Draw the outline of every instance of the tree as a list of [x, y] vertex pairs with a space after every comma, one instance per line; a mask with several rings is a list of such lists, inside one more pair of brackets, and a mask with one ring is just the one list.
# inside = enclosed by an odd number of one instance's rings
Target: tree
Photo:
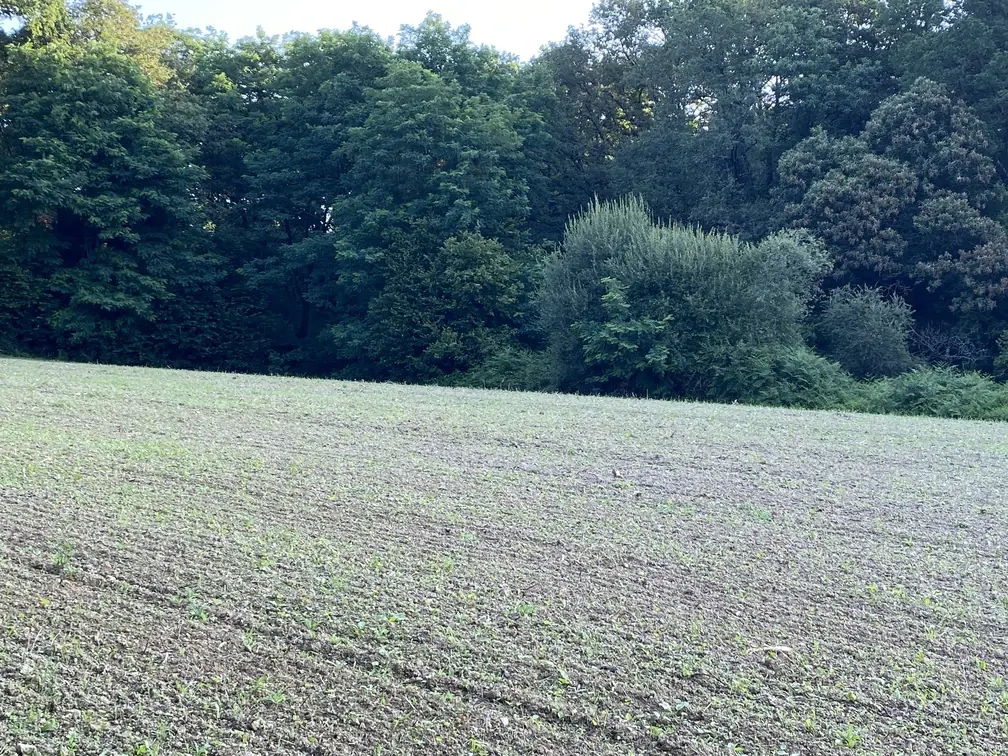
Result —
[[917, 199], [919, 179], [909, 166], [871, 153], [863, 142], [849, 138], [841, 140], [832, 139], [820, 130], [782, 157], [779, 165], [780, 181], [777, 196], [782, 206], [782, 217], [794, 226], [807, 228], [826, 241], [834, 258], [836, 279], [847, 282], [868, 283], [903, 281], [907, 278], [904, 259], [907, 243], [905, 237], [906, 215]]
[[[370, 108], [367, 91], [385, 74], [391, 57], [387, 46], [371, 33], [357, 30], [295, 36], [282, 42], [263, 38], [239, 44], [237, 66], [231, 63], [222, 104], [228, 105], [223, 115], [234, 125], [234, 139], [217, 147], [223, 161], [218, 164], [225, 194], [218, 206], [228, 222], [241, 246], [231, 254], [263, 310], [273, 352], [273, 369], [329, 374], [344, 366], [333, 350], [328, 331], [337, 320], [365, 311], [367, 296], [356, 291], [358, 284], [341, 275], [339, 248], [342, 238], [337, 215], [343, 202], [356, 188], [351, 175], [354, 160], [347, 150], [351, 130], [366, 122]], [[240, 195], [237, 203], [227, 195], [232, 192]]]
[[[954, 97], [966, 103], [981, 120], [1001, 182], [1008, 180], [1008, 127], [1003, 116], [1008, 106], [1008, 6], [998, 0], [957, 0], [941, 4], [938, 14], [940, 20], [929, 34], [907, 36], [894, 42], [901, 75], [908, 84], [923, 76], [945, 85]], [[925, 6], [933, 9], [937, 2], [932, 0]]]
[[[186, 287], [213, 280], [217, 273], [213, 258], [207, 255], [200, 210], [192, 200], [202, 173], [192, 165], [192, 156], [160, 125], [161, 103], [150, 83], [132, 60], [103, 49], [90, 49], [68, 56], [51, 47], [22, 47], [12, 52], [10, 64], [0, 81], [0, 96], [7, 109], [0, 138], [0, 206], [4, 208], [5, 268], [16, 276], [27, 273], [37, 281], [31, 303], [23, 302], [34, 315], [25, 340], [37, 348], [61, 349], [80, 357], [137, 361], [145, 356], [132, 350], [140, 335], [154, 329], [159, 307]], [[53, 337], [40, 336], [43, 328], [52, 328]]]
[[[516, 131], [512, 112], [484, 97], [468, 97], [459, 86], [411, 62], [396, 62], [369, 93], [368, 116], [361, 126], [350, 129], [343, 153], [352, 165], [348, 178], [356, 190], [341, 200], [335, 215], [345, 235], [340, 244], [340, 276], [357, 291], [357, 304], [331, 332], [339, 354], [350, 363], [368, 355], [381, 370], [400, 371], [397, 346], [381, 335], [400, 318], [389, 304], [389, 291], [412, 291], [440, 267], [444, 273], [450, 266], [438, 257], [462, 249], [445, 243], [468, 233], [498, 241], [510, 255], [524, 247], [523, 221], [528, 211], [525, 186], [520, 177], [520, 138]], [[428, 354], [432, 344], [415, 344], [405, 354]], [[435, 338], [437, 329], [422, 329], [427, 338]]]
[[973, 317], [990, 321], [988, 314], [1004, 304], [1008, 288], [1008, 241], [1003, 227], [987, 213], [997, 207], [1002, 193], [979, 119], [964, 105], [954, 102], [946, 88], [922, 78], [907, 91], [887, 99], [877, 108], [859, 138], [833, 139], [820, 130], [781, 158], [777, 202], [785, 223], [810, 229], [825, 239], [836, 262], [836, 276], [839, 283], [896, 286], [925, 320], [963, 319], [962, 313], [980, 313]]
[[[565, 388], [832, 404], [850, 388], [842, 369], [807, 352], [805, 314], [823, 267], [814, 233], [834, 259], [829, 287], [881, 287], [903, 298], [916, 314], [910, 347], [916, 358], [991, 369], [1008, 321], [1008, 223], [1006, 103], [1008, 11], [994, 0], [599, 0], [588, 21], [528, 63], [473, 40], [432, 13], [390, 43], [363, 29], [228, 40], [222, 34], [179, 31], [169, 18], [148, 17], [122, 0], [0, 0], [0, 71], [0, 348], [19, 352], [159, 364], [373, 378], [541, 386], [546, 343]], [[661, 222], [635, 204], [612, 205], [621, 195], [642, 197]], [[754, 395], [736, 391], [747, 375], [762, 386]], [[844, 333], [860, 334], [854, 315]]]
[[498, 51], [491, 47], [474, 45], [470, 39], [468, 25], [454, 28], [436, 13], [429, 13], [419, 26], [402, 26], [396, 51], [397, 58], [417, 63], [427, 70], [456, 85], [468, 96], [485, 95], [499, 102], [513, 94], [519, 68], [515, 57]]
[[27, 41], [34, 44], [48, 44], [66, 37], [71, 30], [71, 21], [65, 0], [4, 0], [0, 5], [0, 16], [21, 20], [22, 25], [15, 38], [22, 42]]
[[384, 376], [403, 381], [427, 381], [466, 371], [480, 364], [497, 351], [514, 343], [518, 322], [521, 290], [518, 265], [500, 242], [469, 232], [447, 239], [432, 255], [408, 245], [388, 260], [385, 286], [369, 307], [367, 352]]
[[777, 179], [777, 160], [818, 125], [837, 133], [858, 133], [880, 99], [896, 90], [884, 40], [877, 23], [881, 2], [851, 3], [840, 0], [815, 0], [797, 5], [765, 0], [724, 0], [701, 2], [611, 0], [600, 4], [597, 18], [625, 54], [624, 76], [644, 84], [650, 118], [641, 128], [622, 139], [612, 164], [612, 183], [620, 192], [641, 193], [660, 216], [736, 233], [753, 241], [773, 231], [769, 195]]

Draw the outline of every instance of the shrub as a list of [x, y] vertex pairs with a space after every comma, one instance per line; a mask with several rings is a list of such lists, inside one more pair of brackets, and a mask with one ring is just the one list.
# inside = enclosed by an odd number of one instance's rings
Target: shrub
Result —
[[857, 378], [889, 377], [904, 373], [913, 368], [913, 359], [909, 350], [908, 343], [913, 321], [913, 311], [898, 295], [888, 299], [877, 289], [844, 287], [832, 291], [826, 303], [818, 328], [819, 339], [825, 353]]
[[616, 256], [638, 249], [652, 249], [656, 242], [657, 231], [645, 205], [638, 199], [626, 199], [617, 202], [592, 204], [589, 210], [573, 218], [567, 225], [563, 246], [553, 252], [547, 261], [539, 294], [539, 304], [542, 328], [547, 339], [551, 364], [560, 388], [564, 390], [583, 390], [591, 385], [593, 370], [588, 366], [581, 337], [574, 329], [575, 322], [600, 322], [605, 320], [606, 312], [603, 303], [604, 287], [603, 280], [610, 275], [610, 263]]
[[478, 388], [487, 388], [520, 391], [547, 391], [551, 386], [549, 358], [546, 354], [508, 346], [494, 353], [480, 365], [456, 377], [453, 381], [454, 385]]
[[815, 409], [849, 409], [856, 402], [857, 384], [837, 363], [832, 362], [804, 347], [767, 347], [740, 353], [722, 370], [715, 370], [716, 377], [708, 398], [720, 401], [735, 400], [749, 404]]
[[754, 246], [732, 236], [654, 223], [644, 203], [634, 198], [611, 203], [597, 203], [569, 223], [563, 246], [547, 264], [541, 298], [544, 326], [560, 389], [668, 397], [673, 396], [703, 397], [708, 391], [712, 368], [738, 349], [802, 344], [802, 321], [827, 265], [824, 249], [804, 233], [779, 233]]
[[1008, 388], [997, 384], [990, 377], [974, 372], [963, 372], [950, 368], [927, 368], [914, 371], [895, 378], [878, 381], [874, 387], [872, 405], [869, 410], [883, 413], [986, 420], [1008, 420]]

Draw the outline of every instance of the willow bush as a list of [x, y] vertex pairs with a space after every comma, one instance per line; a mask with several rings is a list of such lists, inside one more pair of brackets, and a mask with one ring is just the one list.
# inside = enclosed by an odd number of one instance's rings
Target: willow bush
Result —
[[557, 387], [564, 390], [672, 397], [705, 398], [738, 356], [760, 347], [801, 347], [809, 305], [829, 264], [821, 246], [802, 232], [782, 232], [753, 245], [728, 235], [655, 222], [642, 200], [631, 197], [609, 202], [596, 202], [569, 222], [562, 247], [548, 260], [540, 302]]

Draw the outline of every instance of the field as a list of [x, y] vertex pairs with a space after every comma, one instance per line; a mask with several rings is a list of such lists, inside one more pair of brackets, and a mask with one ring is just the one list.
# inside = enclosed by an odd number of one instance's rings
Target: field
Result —
[[403, 754], [1008, 754], [1008, 425], [207, 374], [0, 360], [0, 753], [131, 754]]

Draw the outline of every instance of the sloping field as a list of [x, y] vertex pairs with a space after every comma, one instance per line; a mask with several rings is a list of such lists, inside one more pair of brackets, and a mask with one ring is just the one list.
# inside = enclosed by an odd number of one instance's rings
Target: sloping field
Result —
[[0, 753], [513, 754], [1008, 754], [1008, 425], [200, 374], [0, 360]]

